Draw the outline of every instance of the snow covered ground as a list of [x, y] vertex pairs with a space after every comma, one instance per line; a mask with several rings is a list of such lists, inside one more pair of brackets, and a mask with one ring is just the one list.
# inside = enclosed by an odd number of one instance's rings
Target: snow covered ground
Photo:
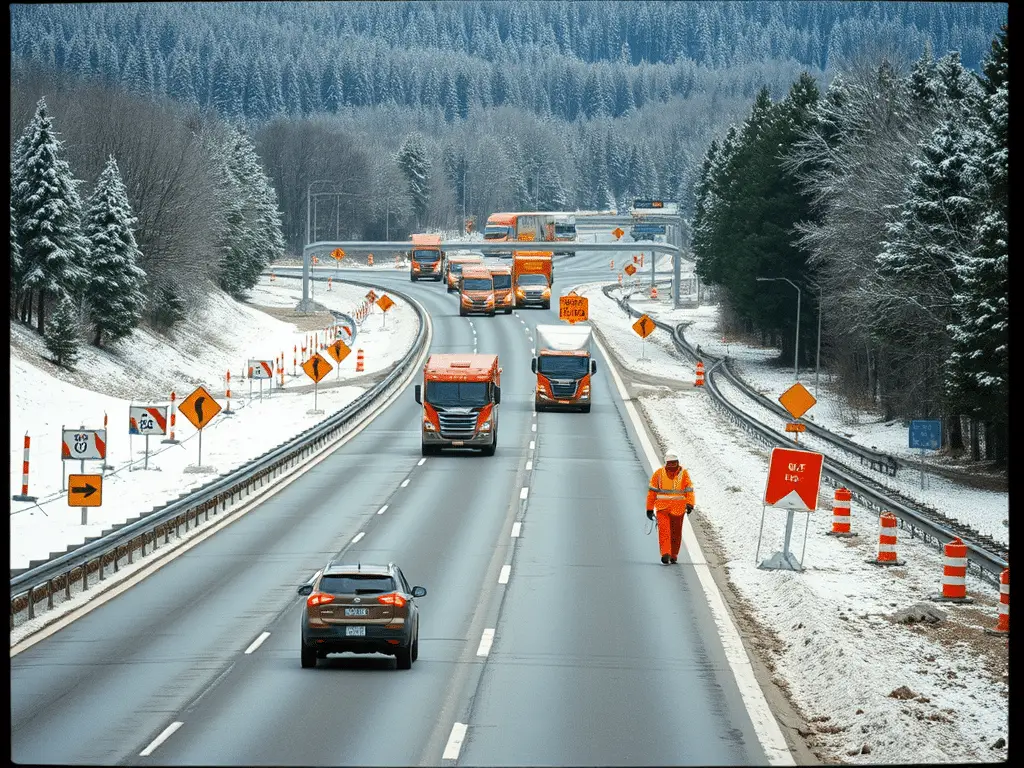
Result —
[[[292, 377], [293, 346], [302, 362], [301, 346], [333, 320], [327, 311], [301, 319], [290, 312], [301, 296], [301, 282], [278, 277], [273, 283], [265, 278], [251, 293], [250, 307], [216, 294], [198, 312], [197, 321], [175, 331], [171, 345], [143, 330], [103, 352], [85, 346], [75, 374], [64, 373], [38, 356], [44, 346], [35, 334], [12, 322], [10, 472], [12, 493], [21, 489], [24, 434], [31, 436], [29, 491], [37, 503], [10, 501], [10, 568], [22, 568], [100, 533], [109, 526], [146, 511], [208, 481], [212, 475], [185, 470], [199, 461], [199, 432], [179, 413], [176, 419], [176, 445], [161, 443], [162, 436], [150, 437], [147, 471], [144, 438], [128, 436], [128, 405], [167, 405], [172, 390], [180, 401], [201, 384], [225, 407], [225, 373], [232, 373], [232, 416], [220, 414], [203, 430], [201, 466], [224, 473], [278, 445], [324, 417], [307, 414], [314, 404], [312, 381], [298, 368]], [[358, 329], [353, 351], [318, 386], [317, 408], [330, 413], [343, 407], [367, 388], [367, 382], [401, 358], [411, 345], [420, 327], [413, 308], [397, 297], [385, 317], [377, 306]], [[67, 493], [62, 491], [62, 473], [82, 474], [81, 462], [60, 460], [62, 425], [98, 429], [107, 415], [107, 463], [112, 467], [104, 473], [102, 506], [88, 509], [88, 525], [81, 525], [81, 509], [68, 506]], [[259, 399], [259, 383], [243, 381], [247, 359], [272, 359], [282, 353], [286, 356], [284, 389], [263, 382], [263, 399]], [[366, 288], [338, 283], [328, 291], [317, 285], [314, 299], [326, 308], [351, 314], [364, 298]], [[102, 461], [85, 461], [84, 474], [101, 474]], [[364, 372], [356, 373], [357, 349], [364, 351]]]
[[[995, 625], [997, 593], [992, 586], [969, 575], [966, 586], [973, 604], [933, 603], [928, 598], [939, 591], [943, 564], [940, 552], [916, 539], [901, 536], [896, 550], [906, 566], [888, 569], [868, 563], [877, 556], [877, 515], [854, 504], [852, 522], [857, 538], [839, 539], [825, 535], [831, 528], [831, 489], [822, 485], [818, 512], [797, 515], [792, 549], [807, 567], [802, 573], [762, 570], [756, 565], [783, 547], [786, 512], [772, 509], [764, 510], [763, 539], [758, 543], [769, 454], [716, 409], [703, 389], [671, 387], [674, 382], [693, 383], [693, 364], [677, 359], [668, 335], [658, 330], [643, 342], [631, 328], [633, 321], [594, 284], [578, 291], [589, 298], [590, 320], [623, 366], [647, 377], [649, 384], [637, 389], [640, 403], [663, 448], [676, 446], [694, 481], [698, 504], [691, 524], [700, 530], [707, 559], [722, 562], [738, 599], [732, 603], [743, 633], [806, 719], [801, 728], [809, 745], [824, 762], [857, 764], [902, 763], [996, 762], [1006, 760], [1008, 733], [1007, 639], [984, 632]], [[636, 305], [656, 319], [693, 321], [686, 338], [709, 349], [715, 340], [715, 307], [667, 312], [655, 301]], [[744, 359], [743, 375], [775, 396], [792, 384], [792, 376], [756, 362], [777, 354], [730, 345], [729, 355]], [[986, 505], [1000, 506], [1004, 519], [1008, 512], [1008, 496], [960, 488], [944, 509], [980, 525], [973, 512]], [[900, 623], [898, 613], [922, 603], [946, 614], [940, 623]], [[819, 408], [829, 403], [829, 393], [819, 389]]]

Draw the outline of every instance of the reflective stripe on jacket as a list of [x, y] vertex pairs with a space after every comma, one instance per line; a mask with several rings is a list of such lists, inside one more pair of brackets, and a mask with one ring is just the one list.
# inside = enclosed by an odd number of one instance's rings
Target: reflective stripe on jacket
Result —
[[696, 503], [691, 480], [688, 471], [682, 467], [673, 479], [669, 477], [663, 466], [655, 471], [651, 478], [647, 498], [647, 509], [662, 510], [674, 515], [680, 515], [685, 513], [686, 505]]

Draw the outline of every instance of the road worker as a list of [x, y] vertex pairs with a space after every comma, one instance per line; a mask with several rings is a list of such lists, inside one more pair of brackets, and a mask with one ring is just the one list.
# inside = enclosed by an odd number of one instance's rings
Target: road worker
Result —
[[692, 512], [695, 500], [693, 487], [688, 471], [679, 465], [679, 456], [677, 451], [669, 449], [664, 456], [665, 465], [655, 471], [651, 478], [646, 503], [646, 512], [648, 519], [653, 521], [657, 515], [658, 536], [661, 555], [661, 563], [665, 564], [676, 563], [682, 539], [683, 516]]

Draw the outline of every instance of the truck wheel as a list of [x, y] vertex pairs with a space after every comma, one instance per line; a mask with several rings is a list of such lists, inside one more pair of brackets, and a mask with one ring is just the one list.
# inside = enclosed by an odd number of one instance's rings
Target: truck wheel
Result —
[[493, 456], [495, 453], [497, 445], [497, 436], [495, 432], [493, 443], [491, 445], [486, 447], [482, 449], [482, 454], [485, 456]]
[[488, 318], [489, 317], [494, 317], [496, 313], [495, 311], [491, 311], [487, 313]]
[[513, 310], [510, 308], [504, 310], [504, 313], [507, 315], [511, 314]]
[[550, 309], [550, 301], [548, 301], [543, 304], [543, 308], [546, 309]]
[[585, 413], [589, 413], [591, 410], [591, 405], [587, 405], [581, 406], [581, 412]]
[[439, 447], [425, 444], [421, 444], [421, 455], [425, 457], [430, 456], [438, 455], [440, 451]]
[[466, 312], [462, 309], [460, 307], [460, 311], [459, 313], [460, 317], [462, 317], [466, 316]]

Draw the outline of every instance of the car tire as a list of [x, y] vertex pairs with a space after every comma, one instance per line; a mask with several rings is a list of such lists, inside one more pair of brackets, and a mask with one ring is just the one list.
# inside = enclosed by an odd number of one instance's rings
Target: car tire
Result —
[[418, 658], [418, 626], [417, 624], [416, 632], [411, 649], [411, 659], [414, 663]]
[[317, 654], [315, 649], [308, 647], [305, 643], [301, 643], [301, 668], [312, 668], [316, 666], [317, 662]]
[[505, 309], [504, 312], [506, 315], [510, 315], [511, 314], [513, 310], [510, 308], [509, 309]]
[[412, 649], [411, 644], [404, 647], [399, 647], [396, 652], [396, 656], [397, 668], [400, 670], [407, 670], [412, 668]]

